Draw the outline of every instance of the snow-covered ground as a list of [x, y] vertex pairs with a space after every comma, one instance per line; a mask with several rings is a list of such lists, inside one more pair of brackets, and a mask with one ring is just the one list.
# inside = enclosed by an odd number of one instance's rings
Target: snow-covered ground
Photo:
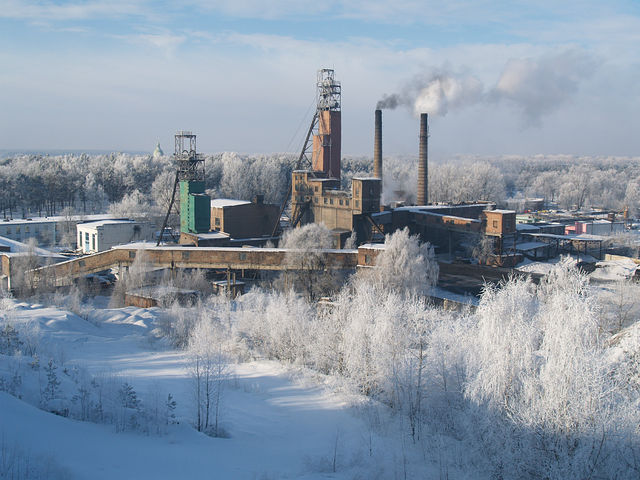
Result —
[[1, 314], [20, 330], [33, 332], [42, 363], [49, 356], [57, 362], [62, 398], [72, 399], [76, 385], [71, 379], [78, 367], [99, 378], [107, 374], [132, 385], [144, 403], [171, 393], [177, 403], [176, 414], [177, 424], [168, 425], [162, 433], [117, 432], [113, 425], [84, 422], [56, 415], [36, 407], [47, 380], [42, 365], [38, 371], [27, 365], [31, 359], [0, 355], [0, 376], [8, 376], [11, 370], [21, 372], [23, 401], [0, 391], [0, 430], [2, 461], [25, 462], [32, 473], [23, 478], [78, 478], [83, 479], [144, 478], [165, 479], [207, 477], [232, 479], [320, 478], [400, 478], [408, 467], [411, 479], [419, 465], [420, 472], [427, 475], [429, 467], [422, 462], [406, 461], [416, 455], [400, 438], [393, 421], [382, 407], [366, 407], [364, 398], [323, 385], [324, 377], [293, 371], [271, 361], [258, 361], [234, 365], [223, 399], [221, 421], [228, 438], [212, 438], [193, 429], [193, 389], [184, 353], [165, 345], [153, 332], [161, 313], [158, 309], [95, 309], [86, 320], [62, 309], [3, 300], [9, 308]]
[[[590, 281], [602, 283], [605, 282], [614, 282], [628, 279], [634, 276], [636, 270], [639, 266], [630, 259], [612, 260], [598, 260], [589, 256], [581, 255], [579, 260], [595, 264], [596, 268], [589, 276]], [[535, 273], [546, 275], [551, 271], [558, 262], [562, 261], [562, 257], [557, 257], [548, 261], [534, 261], [526, 259], [517, 266], [517, 269], [524, 272]], [[572, 256], [570, 261], [575, 265], [578, 261], [577, 257]]]

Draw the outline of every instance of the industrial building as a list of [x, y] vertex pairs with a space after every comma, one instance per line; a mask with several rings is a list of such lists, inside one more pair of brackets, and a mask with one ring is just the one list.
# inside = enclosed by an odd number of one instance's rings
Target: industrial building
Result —
[[495, 204], [488, 202], [459, 205], [428, 205], [428, 114], [420, 114], [417, 196], [417, 205], [392, 209], [381, 206], [383, 161], [382, 156], [382, 110], [376, 110], [374, 117], [374, 157], [373, 164], [374, 178], [353, 177], [350, 191], [340, 189], [340, 141], [341, 86], [335, 79], [334, 70], [319, 70], [317, 84], [317, 132], [313, 137], [312, 170], [295, 170], [292, 174], [291, 203], [291, 222], [294, 227], [312, 222], [325, 224], [336, 236], [336, 246], [343, 246], [346, 238], [354, 232], [358, 244], [372, 240], [376, 234], [385, 234], [408, 226], [413, 234], [419, 234], [423, 240], [431, 242], [442, 252], [448, 252], [451, 256], [463, 243], [474, 243], [474, 238], [485, 234], [493, 239], [496, 253], [500, 258], [504, 252], [505, 243], [515, 244], [515, 212], [511, 210], [495, 210]]
[[358, 177], [352, 179], [351, 191], [340, 190], [341, 160], [341, 85], [335, 78], [334, 70], [324, 69], [318, 72], [317, 85], [317, 112], [313, 119], [317, 121], [317, 133], [313, 134], [311, 170], [293, 170], [291, 186], [291, 217], [293, 226], [302, 225], [309, 223], [323, 223], [335, 234], [337, 248], [343, 246], [346, 239], [355, 231], [358, 244], [370, 239], [372, 229], [375, 225], [370, 215], [380, 211], [381, 179]]
[[109, 249], [114, 246], [139, 241], [151, 240], [154, 228], [147, 222], [138, 221], [126, 219], [108, 219], [98, 221], [83, 223], [77, 225], [77, 246], [80, 251], [87, 254], [101, 252]]
[[84, 215], [42, 217], [19, 219], [10, 219], [6, 218], [0, 222], [0, 236], [19, 242], [24, 242], [33, 237], [39, 246], [53, 246], [58, 245], [64, 240], [69, 240], [73, 243], [68, 247], [75, 248], [76, 225], [83, 222], [104, 220], [112, 217], [106, 214], [100, 215]]
[[175, 147], [174, 156], [177, 166], [176, 182], [179, 186], [180, 198], [180, 231], [196, 234], [209, 232], [210, 228], [211, 200], [209, 196], [205, 194], [204, 157], [196, 152], [196, 135], [188, 131], [180, 131], [175, 136]]
[[224, 233], [235, 239], [270, 236], [274, 223], [279, 219], [279, 206], [274, 204], [265, 204], [263, 195], [257, 195], [251, 202], [242, 200], [224, 199], [211, 199], [211, 230]]
[[25, 287], [35, 278], [26, 271], [36, 267], [61, 262], [67, 260], [67, 257], [49, 251], [41, 248], [30, 245], [8, 238], [0, 237], [0, 288], [8, 290]]

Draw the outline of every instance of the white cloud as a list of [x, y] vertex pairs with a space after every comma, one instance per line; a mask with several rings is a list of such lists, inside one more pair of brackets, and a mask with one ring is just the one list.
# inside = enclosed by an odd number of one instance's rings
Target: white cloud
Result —
[[49, 1], [33, 2], [35, 1], [0, 0], [0, 18], [59, 21], [72, 20], [82, 20], [109, 17], [138, 16], [146, 14], [143, 2], [117, 0], [106, 2], [97, 1], [60, 3]]

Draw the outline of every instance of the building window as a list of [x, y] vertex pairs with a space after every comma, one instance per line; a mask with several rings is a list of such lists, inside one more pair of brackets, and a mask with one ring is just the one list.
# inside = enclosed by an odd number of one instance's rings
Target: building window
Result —
[[25, 233], [29, 233], [30, 232], [30, 228], [31, 227], [27, 226], [25, 228]]
[[339, 202], [340, 205], [343, 205], [343, 199], [340, 199]]
[[247, 259], [247, 254], [243, 252], [239, 254], [239, 260], [244, 261]]
[[370, 262], [370, 255], [365, 255], [365, 265], [368, 265]]
[[89, 233], [87, 232], [85, 232], [85, 239], [84, 243], [86, 248], [90, 247], [89, 246]]
[[216, 226], [220, 226], [220, 219], [221, 218], [217, 217], [215, 219], [215, 224]]
[[190, 256], [190, 252], [188, 251], [183, 251], [182, 254], [182, 259], [184, 260], [188, 260]]
[[129, 258], [131, 259], [135, 259], [136, 255], [136, 252], [134, 251], [129, 251]]
[[359, 202], [357, 199], [355, 202], [355, 207], [358, 208], [359, 208]]
[[314, 191], [317, 192], [318, 192], [318, 186], [316, 186], [318, 185], [314, 186]]
[[95, 250], [96, 250], [96, 236], [94, 233], [92, 236], [92, 249]]
[[318, 203], [318, 199], [319, 198], [315, 197], [314, 198], [315, 203]]
[[16, 227], [16, 234], [20, 234], [21, 229], [19, 228], [21, 227]]
[[498, 222], [497, 220], [493, 220], [493, 228], [497, 229], [498, 227]]
[[330, 204], [333, 205], [334, 201], [333, 203], [333, 198], [330, 199]]
[[325, 196], [324, 200], [324, 204], [327, 204], [328, 202], [328, 200]]
[[349, 206], [350, 201], [348, 200], [350, 199], [347, 199], [345, 200], [346, 206]]
[[79, 232], [78, 239], [78, 245], [81, 249], [82, 245], [82, 232]]

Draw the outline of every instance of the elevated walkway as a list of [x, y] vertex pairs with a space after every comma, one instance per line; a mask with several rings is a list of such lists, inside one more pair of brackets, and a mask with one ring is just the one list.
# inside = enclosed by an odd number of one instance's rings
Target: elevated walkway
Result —
[[53, 286], [70, 286], [75, 278], [116, 267], [130, 267], [136, 259], [153, 268], [187, 268], [243, 270], [291, 270], [317, 269], [319, 264], [325, 269], [355, 269], [357, 265], [357, 250], [340, 250], [328, 249], [312, 253], [319, 260], [315, 262], [293, 262], [285, 260], [288, 253], [299, 253], [302, 259], [309, 256], [303, 251], [273, 248], [269, 249], [261, 248], [156, 246], [149, 244], [134, 244], [119, 246], [107, 251], [39, 268], [34, 270], [38, 282], [42, 281]]

